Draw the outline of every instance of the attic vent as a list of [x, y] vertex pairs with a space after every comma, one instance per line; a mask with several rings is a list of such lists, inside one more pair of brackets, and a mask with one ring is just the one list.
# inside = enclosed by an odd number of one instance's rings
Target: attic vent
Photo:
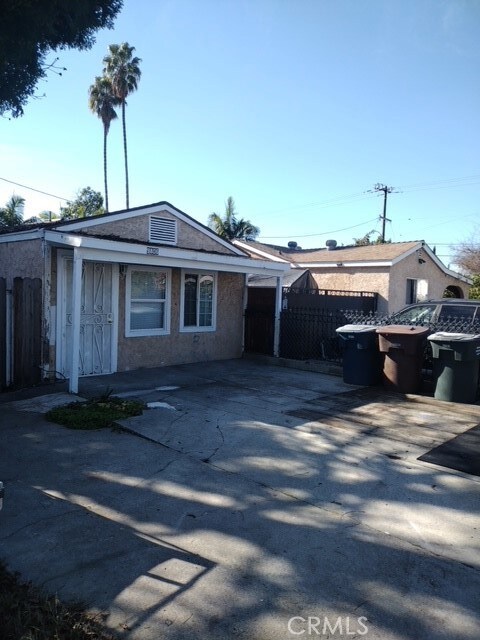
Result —
[[326, 241], [326, 245], [328, 250], [333, 250], [335, 249], [337, 245], [337, 241], [332, 239]]
[[291, 249], [296, 249], [297, 247], [298, 246], [296, 241], [289, 241], [288, 243], [288, 247]]
[[177, 243], [177, 229], [176, 220], [163, 218], [154, 216], [150, 216], [149, 241], [167, 244], [176, 245]]

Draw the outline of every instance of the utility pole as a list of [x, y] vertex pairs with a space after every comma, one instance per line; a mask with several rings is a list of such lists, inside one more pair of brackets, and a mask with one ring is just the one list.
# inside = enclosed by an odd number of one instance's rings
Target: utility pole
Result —
[[379, 217], [382, 222], [382, 227], [381, 240], [383, 244], [385, 241], [385, 229], [386, 221], [392, 221], [386, 217], [387, 202], [387, 198], [388, 194], [394, 191], [394, 187], [389, 187], [381, 183], [377, 183], [374, 187], [373, 191], [378, 192], [383, 192], [384, 194], [383, 214]]

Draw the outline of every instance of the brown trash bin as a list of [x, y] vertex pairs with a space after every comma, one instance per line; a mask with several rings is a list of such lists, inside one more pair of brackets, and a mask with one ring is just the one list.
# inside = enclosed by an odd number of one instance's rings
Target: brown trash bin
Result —
[[385, 354], [383, 373], [383, 382], [386, 387], [402, 393], [415, 393], [419, 391], [422, 383], [422, 366], [426, 341], [430, 331], [427, 327], [404, 325], [387, 325], [376, 329], [379, 336], [379, 351]]

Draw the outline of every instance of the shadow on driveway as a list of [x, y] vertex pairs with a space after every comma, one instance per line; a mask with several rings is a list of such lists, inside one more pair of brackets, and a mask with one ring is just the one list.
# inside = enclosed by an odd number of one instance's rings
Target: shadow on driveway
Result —
[[[49, 423], [39, 414], [4, 409], [0, 469], [8, 491], [0, 518], [1, 554], [12, 568], [64, 598], [79, 597], [96, 609], [107, 612], [106, 624], [128, 637], [149, 640], [195, 638], [241, 638], [253, 640], [307, 636], [309, 617], [323, 633], [326, 618], [337, 629], [329, 637], [362, 637], [365, 624], [369, 639], [476, 639], [479, 624], [480, 560], [478, 533], [479, 479], [417, 461], [418, 455], [437, 440], [464, 431], [479, 421], [478, 406], [456, 411], [372, 392], [363, 393], [333, 377], [236, 361], [170, 368], [159, 372], [159, 378], [125, 382], [113, 391], [170, 404], [174, 409], [154, 409], [122, 423], [128, 431], [74, 432]], [[443, 433], [434, 428], [442, 414]]]

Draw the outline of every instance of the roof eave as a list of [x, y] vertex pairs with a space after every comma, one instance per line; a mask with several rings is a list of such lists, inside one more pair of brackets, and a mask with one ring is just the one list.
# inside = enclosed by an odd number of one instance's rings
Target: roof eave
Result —
[[212, 253], [174, 247], [159, 246], [153, 247], [158, 251], [151, 253], [151, 245], [100, 239], [94, 236], [87, 236], [67, 233], [59, 231], [46, 231], [45, 237], [48, 242], [55, 246], [78, 250], [87, 259], [96, 259], [109, 262], [118, 262], [130, 264], [157, 265], [196, 269], [203, 269], [207, 268], [216, 270], [248, 274], [253, 273], [282, 277], [284, 272], [288, 270], [288, 265], [253, 259], [245, 256]]

